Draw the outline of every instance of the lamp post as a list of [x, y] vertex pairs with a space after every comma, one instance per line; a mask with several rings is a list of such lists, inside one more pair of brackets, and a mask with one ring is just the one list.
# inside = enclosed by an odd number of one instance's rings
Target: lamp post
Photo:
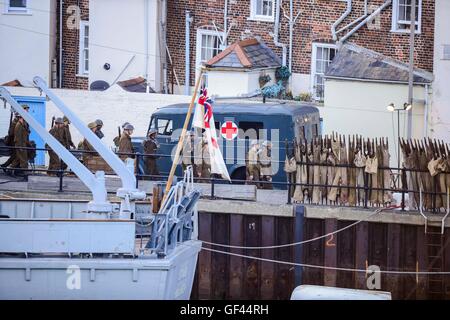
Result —
[[408, 103], [404, 103], [402, 108], [396, 108], [394, 104], [395, 103], [391, 103], [387, 106], [387, 110], [391, 112], [397, 112], [397, 145], [398, 149], [397, 151], [398, 167], [396, 168], [400, 169], [400, 144], [399, 140], [400, 136], [400, 112], [403, 111], [409, 111], [412, 107], [412, 105]]

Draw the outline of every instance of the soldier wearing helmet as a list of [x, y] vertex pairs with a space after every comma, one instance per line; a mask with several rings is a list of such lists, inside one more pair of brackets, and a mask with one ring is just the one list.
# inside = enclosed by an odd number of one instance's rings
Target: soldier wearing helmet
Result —
[[119, 157], [124, 161], [128, 158], [134, 158], [134, 155], [130, 155], [135, 152], [131, 141], [131, 135], [133, 134], [134, 128], [131, 124], [126, 124], [123, 129], [124, 129], [120, 139], [119, 142], [119, 153], [120, 153]]
[[[14, 112], [10, 111], [12, 112], [8, 131], [8, 135], [5, 138], [5, 144], [8, 146], [14, 146], [14, 133], [15, 127], [17, 123], [19, 120], [19, 114], [18, 112]], [[1, 165], [2, 169], [6, 172], [6, 168], [14, 162], [16, 153], [14, 149], [12, 149], [10, 155], [10, 156], [6, 162]]]
[[97, 124], [97, 128], [95, 132], [95, 133], [99, 139], [102, 139], [104, 136], [103, 132], [101, 130], [103, 126], [103, 121], [101, 119], [97, 119], [96, 121], [95, 119], [96, 126]]
[[[11, 164], [11, 168], [16, 168], [13, 175], [22, 176], [27, 178], [27, 172], [25, 171], [28, 167], [28, 149], [24, 149], [30, 147], [30, 143], [29, 139], [30, 131], [29, 126], [19, 113], [18, 119], [14, 127], [14, 136], [13, 140], [15, 148], [15, 153], [14, 158]], [[30, 106], [26, 105], [22, 105], [23, 109], [28, 112]], [[21, 169], [26, 169], [22, 171]]]
[[[273, 176], [272, 167], [272, 153], [271, 155], [272, 150], [272, 146], [271, 142], [267, 141], [264, 141], [261, 148], [258, 153], [258, 159], [260, 171], [261, 176], [263, 181], [270, 182], [272, 181], [272, 174]], [[272, 183], [264, 183], [263, 185], [262, 183], [262, 188], [267, 189], [272, 189]]]
[[259, 144], [257, 140], [252, 140], [250, 144], [250, 146], [249, 150], [247, 154], [247, 164], [246, 162], [247, 168], [247, 181], [259, 181], [260, 179], [260, 174], [259, 155], [258, 157], [259, 149]]
[[[147, 155], [144, 157], [145, 165], [145, 170], [146, 170], [145, 174], [155, 176], [159, 176], [159, 171], [157, 165], [157, 159], [160, 157], [156, 155], [159, 148], [159, 144], [156, 138], [157, 134], [157, 129], [150, 129], [148, 133], [147, 138], [143, 143], [144, 154]], [[152, 177], [153, 179], [157, 177]]]
[[65, 136], [65, 144], [64, 144], [67, 149], [70, 150], [70, 148], [76, 149], [74, 148], [76, 148], [72, 140], [70, 129], [70, 123], [71, 123], [67, 117], [65, 115], [63, 118], [63, 125]]
[[118, 127], [118, 136], [116, 136], [113, 140], [114, 143], [117, 148], [119, 147], [119, 143], [121, 136], [121, 130], [120, 130], [122, 127], [122, 131], [125, 127], [125, 126], [129, 124], [129, 122], [125, 122], [121, 127]]
[[[88, 151], [83, 153], [83, 162], [85, 162], [85, 164], [87, 160], [98, 154], [92, 152], [95, 151], [95, 150], [92, 145], [88, 142], [86, 138], [82, 141], [81, 149], [84, 151]], [[96, 122], [92, 122], [88, 124], [88, 128], [95, 134], [97, 129], [97, 125]]]
[[[62, 118], [58, 117], [55, 120], [53, 127], [48, 132], [59, 142], [66, 147], [66, 140], [65, 133], [64, 122]], [[63, 163], [61, 167], [60, 159], [56, 153], [46, 144], [46, 148], [48, 148], [49, 158], [48, 175], [56, 175], [55, 171], [60, 169], [60, 168], [64, 169], [68, 166]]]

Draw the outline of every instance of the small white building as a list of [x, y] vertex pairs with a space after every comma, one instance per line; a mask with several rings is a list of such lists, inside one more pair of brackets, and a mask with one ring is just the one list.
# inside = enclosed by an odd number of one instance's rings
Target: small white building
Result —
[[[319, 109], [323, 120], [324, 135], [334, 131], [342, 134], [361, 135], [365, 137], [388, 137], [391, 159], [391, 165], [397, 165], [397, 152], [398, 131], [400, 131], [400, 137], [407, 138], [408, 111], [402, 109], [408, 101], [408, 65], [365, 48], [350, 43], [342, 46], [325, 73], [325, 94], [324, 107]], [[414, 69], [414, 79], [412, 115], [412, 138], [421, 138], [429, 134], [431, 126], [431, 122], [428, 116], [431, 105], [431, 84], [433, 80], [433, 75], [425, 70]], [[391, 112], [386, 108], [392, 103], [398, 111]], [[398, 129], [398, 120], [400, 120], [400, 129]]]
[[52, 60], [55, 56], [56, 22], [56, 0], [41, 0], [37, 1], [15, 0], [5, 0], [0, 2], [0, 85], [16, 80], [18, 80], [23, 84], [31, 80], [34, 76], [39, 75], [50, 84], [52, 79], [51, 68], [52, 64]]
[[89, 71], [87, 75], [89, 79], [89, 85], [96, 81], [105, 81], [111, 86], [119, 81], [141, 76], [146, 79], [150, 87], [159, 93], [163, 88], [163, 62], [165, 58], [165, 48], [160, 48], [160, 43], [163, 43], [163, 27], [165, 19], [165, 1], [155, 0], [136, 0], [132, 1], [114, 0], [96, 0], [89, 3]]
[[435, 16], [434, 71], [435, 80], [433, 84], [433, 99], [431, 117], [433, 124], [431, 135], [438, 139], [442, 139], [446, 141], [450, 141], [450, 31], [450, 1], [446, 0], [435, 0]]
[[208, 88], [209, 92], [219, 97], [229, 97], [244, 96], [255, 92], [261, 87], [260, 78], [266, 76], [268, 81], [263, 84], [268, 85], [275, 83], [275, 72], [277, 68], [281, 67], [281, 62], [278, 56], [262, 42], [256, 39], [248, 39], [235, 42], [223, 51], [205, 63], [208, 68], [204, 83]]

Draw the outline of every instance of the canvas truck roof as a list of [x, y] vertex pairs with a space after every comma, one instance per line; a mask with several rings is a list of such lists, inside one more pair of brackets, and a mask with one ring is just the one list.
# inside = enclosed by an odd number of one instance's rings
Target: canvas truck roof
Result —
[[[275, 115], [294, 116], [315, 113], [319, 112], [318, 108], [310, 105], [274, 103], [250, 103], [240, 102], [236, 103], [232, 102], [221, 102], [213, 104], [213, 112], [217, 115], [230, 114], [234, 115], [243, 114], [266, 115]], [[175, 104], [159, 108], [154, 114], [156, 115], [169, 114], [186, 114], [189, 104]]]

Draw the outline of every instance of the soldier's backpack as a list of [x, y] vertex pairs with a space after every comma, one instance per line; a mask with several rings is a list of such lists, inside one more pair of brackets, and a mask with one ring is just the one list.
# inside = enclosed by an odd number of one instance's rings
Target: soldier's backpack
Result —
[[116, 136], [113, 140], [114, 143], [116, 147], [119, 147], [120, 137], [121, 136]]
[[0, 139], [0, 156], [7, 156], [7, 157], [11, 156], [12, 152], [12, 149], [8, 148], [5, 147], [10, 145], [7, 143], [6, 142], [6, 136], [5, 139]]
[[36, 143], [32, 140], [28, 142], [27, 147], [31, 148], [33, 149], [27, 149], [27, 152], [28, 160], [33, 163], [36, 156]]

